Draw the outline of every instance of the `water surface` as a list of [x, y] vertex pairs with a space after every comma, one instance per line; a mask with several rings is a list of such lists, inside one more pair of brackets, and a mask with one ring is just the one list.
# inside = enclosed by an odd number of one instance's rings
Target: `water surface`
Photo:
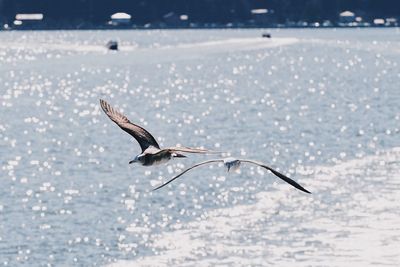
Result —
[[[262, 30], [100, 31], [0, 32], [0, 196], [0, 264], [11, 266], [263, 266], [342, 266], [350, 263], [356, 266], [399, 265], [400, 217], [399, 180], [400, 154], [399, 150], [400, 90], [400, 32], [396, 29], [363, 29], [309, 30], [272, 30], [272, 39], [261, 38]], [[152, 193], [151, 189], [185, 168], [208, 157], [195, 155], [150, 168], [127, 164], [140, 150], [138, 144], [103, 115], [98, 102], [101, 97], [119, 108], [133, 121], [147, 128], [162, 146], [183, 145], [229, 151], [232, 156], [246, 157], [264, 162], [288, 175], [313, 192], [311, 196], [298, 191], [257, 167], [243, 165], [239, 173], [227, 173], [219, 164], [194, 170], [162, 190]], [[103, 46], [110, 38], [120, 41], [121, 51], [109, 53]]]

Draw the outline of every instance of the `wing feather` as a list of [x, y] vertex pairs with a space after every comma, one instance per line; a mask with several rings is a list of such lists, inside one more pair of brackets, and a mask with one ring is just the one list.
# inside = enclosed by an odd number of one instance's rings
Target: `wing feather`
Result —
[[273, 169], [268, 166], [256, 161], [250, 160], [241, 159], [240, 161], [254, 164], [264, 168], [270, 171], [275, 175], [284, 181], [296, 188], [304, 192], [311, 194], [311, 192], [310, 192], [304, 188], [299, 184], [293, 180], [279, 172]]
[[103, 110], [109, 118], [119, 126], [123, 130], [129, 134], [137, 140], [143, 152], [145, 150], [150, 146], [153, 146], [157, 148], [160, 148], [156, 140], [150, 133], [140, 126], [133, 123], [129, 121], [127, 117], [119, 112], [104, 100], [100, 99], [100, 104]]
[[162, 150], [167, 150], [170, 152], [178, 152], [195, 153], [212, 154], [220, 154], [223, 152], [209, 150], [205, 149], [196, 148], [186, 147], [169, 147]]
[[212, 159], [214, 160], [209, 160], [202, 162], [196, 164], [186, 169], [177, 175], [175, 176], [165, 183], [157, 187], [152, 190], [153, 191], [157, 190], [165, 186], [178, 178], [187, 172], [192, 169], [200, 166], [203, 165], [211, 163], [219, 162], [223, 162], [223, 160], [221, 159]]

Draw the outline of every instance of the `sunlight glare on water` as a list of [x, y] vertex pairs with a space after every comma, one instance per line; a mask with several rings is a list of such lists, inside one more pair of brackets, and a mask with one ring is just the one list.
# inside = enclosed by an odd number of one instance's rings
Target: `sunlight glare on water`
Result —
[[[399, 31], [395, 29], [331, 29], [327, 30], [273, 30], [271, 39], [261, 38], [261, 30], [131, 31], [84, 31], [0, 32], [0, 147], [1, 151], [0, 224], [0, 266], [213, 266], [217, 265], [248, 266], [274, 265], [283, 266], [366, 266], [379, 265], [398, 266], [400, 262], [398, 243], [400, 239], [399, 168], [400, 74]], [[158, 191], [150, 190], [184, 169], [209, 157], [202, 155], [194, 155], [150, 168], [128, 163], [141, 150], [136, 141], [117, 127], [102, 111], [99, 104], [100, 97], [124, 113], [132, 121], [148, 129], [162, 146], [192, 146], [224, 151], [230, 156], [260, 160], [293, 178], [314, 194], [306, 195], [284, 183], [271, 174], [255, 166], [243, 164], [240, 171], [228, 173], [220, 164], [199, 167]], [[112, 38], [120, 40], [121, 52], [107, 51], [103, 45]]]

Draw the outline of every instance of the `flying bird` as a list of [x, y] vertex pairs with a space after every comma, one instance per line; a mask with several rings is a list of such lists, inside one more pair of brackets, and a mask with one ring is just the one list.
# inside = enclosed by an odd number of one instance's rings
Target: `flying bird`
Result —
[[134, 163], [139, 163], [144, 166], [150, 166], [160, 164], [166, 162], [175, 157], [181, 158], [186, 156], [180, 153], [220, 153], [204, 149], [193, 148], [187, 147], [172, 147], [161, 149], [159, 145], [153, 136], [146, 130], [140, 126], [133, 123], [129, 121], [127, 117], [119, 112], [104, 100], [100, 99], [100, 104], [103, 110], [109, 118], [119, 126], [123, 130], [129, 134], [136, 139], [142, 149], [142, 153], [136, 156], [135, 156], [133, 160], [129, 161], [129, 164]]
[[230, 170], [235, 170], [239, 168], [242, 163], [251, 163], [266, 169], [270, 171], [275, 175], [284, 181], [288, 183], [294, 187], [306, 193], [312, 194], [296, 182], [288, 177], [284, 175], [262, 163], [256, 161], [245, 159], [238, 159], [230, 157], [229, 158], [215, 159], [204, 161], [196, 164], [188, 168], [177, 175], [165, 183], [153, 189], [153, 191], [157, 190], [165, 186], [181, 176], [190, 170], [199, 166], [212, 163], [223, 163], [227, 169], [229, 173]]

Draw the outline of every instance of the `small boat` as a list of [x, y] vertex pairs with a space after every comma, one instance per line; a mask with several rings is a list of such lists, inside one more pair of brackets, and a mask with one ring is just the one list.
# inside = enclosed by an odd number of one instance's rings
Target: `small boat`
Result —
[[106, 47], [110, 50], [118, 50], [118, 42], [113, 40], [110, 40], [106, 45]]

